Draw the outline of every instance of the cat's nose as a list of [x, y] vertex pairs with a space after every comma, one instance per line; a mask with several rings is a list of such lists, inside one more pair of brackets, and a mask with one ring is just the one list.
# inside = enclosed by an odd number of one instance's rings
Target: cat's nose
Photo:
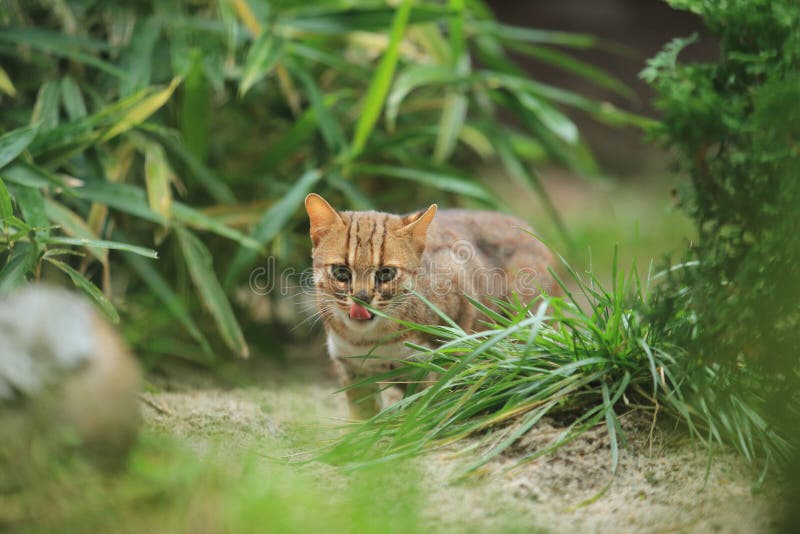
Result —
[[353, 296], [354, 298], [364, 302], [369, 302], [369, 296], [366, 290], [358, 290]]

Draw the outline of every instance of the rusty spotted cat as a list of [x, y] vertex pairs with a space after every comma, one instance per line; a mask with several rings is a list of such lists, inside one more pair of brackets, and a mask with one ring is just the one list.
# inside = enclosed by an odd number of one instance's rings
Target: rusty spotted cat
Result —
[[[373, 211], [336, 211], [322, 196], [312, 193], [305, 198], [305, 206], [309, 217], [312, 248], [314, 296], [326, 330], [328, 350], [344, 387], [388, 370], [399, 361], [415, 354], [405, 343], [429, 346], [436, 342], [417, 332], [409, 331], [393, 320], [373, 313], [370, 308], [388, 316], [423, 324], [442, 324], [441, 317], [413, 293], [421, 294], [466, 331], [475, 330], [482, 315], [467, 297], [478, 300], [492, 309], [498, 308], [493, 299], [507, 299], [515, 294], [522, 300], [531, 300], [542, 292], [552, 292], [556, 285], [548, 270], [553, 264], [553, 256], [545, 246], [531, 235], [530, 226], [521, 219], [498, 212], [454, 209], [438, 210], [436, 204], [410, 215], [398, 215]], [[378, 383], [346, 390], [352, 416], [368, 419], [382, 408]]]

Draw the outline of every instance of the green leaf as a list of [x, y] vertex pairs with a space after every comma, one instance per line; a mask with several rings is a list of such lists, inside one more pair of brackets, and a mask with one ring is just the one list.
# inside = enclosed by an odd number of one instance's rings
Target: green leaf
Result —
[[206, 162], [209, 142], [211, 99], [211, 93], [208, 80], [205, 73], [202, 51], [196, 48], [191, 54], [191, 65], [182, 88], [178, 119], [180, 132], [185, 144], [185, 150], [195, 158], [201, 165]]
[[106, 182], [92, 182], [72, 189], [73, 193], [80, 198], [99, 203], [135, 216], [142, 219], [163, 225], [167, 224], [167, 220], [150, 209], [146, 200], [146, 194], [141, 188], [131, 185]]
[[0, 177], [0, 219], [5, 223], [9, 218], [13, 216], [13, 207], [11, 197], [8, 190], [3, 181]]
[[514, 50], [538, 59], [555, 67], [572, 73], [582, 77], [631, 100], [636, 99], [636, 93], [624, 83], [591, 64], [578, 60], [570, 55], [548, 47], [523, 44], [517, 44], [509, 47]]
[[[45, 211], [49, 220], [58, 225], [69, 235], [79, 239], [88, 240], [96, 240], [97, 237], [95, 233], [83, 219], [62, 204], [49, 198], [45, 200]], [[106, 248], [97, 248], [89, 247], [89, 252], [98, 259], [101, 264], [105, 266], [108, 264], [108, 252]]]
[[45, 211], [44, 198], [40, 191], [36, 188], [17, 185], [14, 188], [16, 200], [25, 222], [36, 229], [41, 231], [44, 236], [49, 235], [49, 221]]
[[[347, 34], [357, 31], [380, 32], [397, 20], [397, 10], [391, 7], [333, 8], [326, 6], [314, 6], [314, 3], [307, 3], [305, 8], [298, 10], [293, 13], [281, 17], [276, 26], [283, 31], [288, 30], [330, 35]], [[413, 12], [407, 18], [409, 24], [421, 24], [443, 20], [453, 12], [441, 6], [420, 4], [415, 6]]]
[[326, 143], [332, 152], [339, 155], [346, 144], [345, 138], [338, 120], [332, 114], [326, 103], [321, 90], [312, 78], [304, 68], [297, 68], [292, 71], [300, 80], [306, 89], [319, 128]]
[[120, 320], [118, 313], [113, 305], [105, 296], [101, 290], [79, 272], [63, 262], [52, 257], [45, 257], [45, 261], [50, 263], [68, 275], [74, 284], [91, 298], [102, 312], [107, 316], [112, 323], [118, 324]]
[[76, 121], [85, 118], [88, 114], [87, 110], [80, 88], [72, 76], [65, 76], [61, 81], [61, 96], [68, 118], [72, 121]]
[[199, 239], [187, 230], [180, 226], [176, 226], [175, 230], [192, 280], [206, 308], [210, 312], [225, 343], [240, 356], [247, 357], [249, 352], [245, 339], [228, 300], [219, 282], [213, 269], [211, 254]]
[[487, 34], [498, 38], [503, 41], [518, 41], [523, 42], [556, 45], [581, 49], [596, 47], [601, 41], [589, 34], [537, 29], [506, 25], [493, 21], [474, 21], [469, 26], [469, 30], [475, 34]]
[[54, 81], [48, 81], [40, 86], [30, 120], [31, 125], [38, 124], [41, 131], [46, 131], [51, 130], [58, 126], [59, 120], [60, 88], [58, 83]]
[[366, 94], [356, 126], [351, 148], [350, 158], [354, 158], [360, 154], [377, 121], [392, 82], [399, 55], [399, 47], [404, 35], [412, 5], [412, 0], [402, 0], [393, 20], [387, 48], [371, 81]]
[[1, 136], [0, 137], [0, 168], [2, 168], [15, 159], [32, 142], [36, 135], [38, 130], [38, 125], [31, 125], [13, 130]]
[[248, 92], [250, 88], [271, 73], [280, 58], [283, 51], [283, 40], [271, 32], [265, 31], [260, 35], [249, 49], [244, 64], [239, 89], [240, 96], [244, 96]]
[[578, 143], [579, 139], [578, 128], [571, 120], [558, 110], [541, 99], [524, 92], [519, 92], [516, 96], [520, 104], [537, 116], [541, 123], [558, 137], [569, 144], [574, 145]]
[[[137, 255], [123, 252], [122, 256], [132, 271], [136, 273], [161, 301], [169, 312], [177, 319], [208, 356], [213, 354], [206, 338], [192, 319], [186, 307], [176, 293], [170, 288], [169, 284], [157, 270], [148, 262]], [[113, 238], [127, 241], [126, 236], [115, 230]]]
[[398, 75], [386, 100], [385, 114], [389, 130], [394, 131], [400, 106], [409, 93], [422, 86], [436, 84], [451, 84], [463, 80], [462, 76], [457, 73], [453, 68], [435, 65], [411, 65]]
[[125, 112], [122, 116], [118, 117], [113, 125], [104, 133], [100, 139], [101, 143], [107, 141], [143, 122], [164, 105], [171, 97], [181, 80], [179, 77], [175, 77], [166, 88], [152, 93], [142, 99]]
[[13, 98], [16, 96], [16, 89], [13, 84], [6, 71], [0, 65], [0, 90], [4, 93]]
[[[225, 204], [235, 203], [236, 199], [229, 186], [209, 168], [205, 164], [189, 147], [188, 143], [183, 143], [175, 132], [169, 129], [148, 123], [140, 127], [141, 130], [154, 135], [171, 156], [177, 159], [177, 164], [184, 164], [189, 173], [182, 173], [196, 180], [199, 185], [217, 202]], [[191, 122], [192, 127], [208, 127], [203, 118], [202, 123]], [[203, 140], [197, 139], [193, 142], [204, 144]], [[206, 134], [197, 134], [204, 138]], [[189, 125], [182, 123], [182, 128]]]
[[0, 35], [0, 42], [4, 41], [14, 46], [25, 44], [36, 50], [73, 60], [77, 62], [92, 66], [114, 76], [124, 79], [130, 76], [125, 71], [82, 50], [87, 49], [93, 52], [109, 50], [109, 46], [102, 41], [91, 39], [85, 37], [71, 36], [59, 31], [55, 31], [31, 28], [26, 28], [18, 30], [11, 28], [4, 28]]
[[541, 201], [550, 218], [554, 223], [567, 246], [572, 246], [573, 241], [563, 221], [559, 212], [535, 171], [531, 167], [524, 164], [515, 153], [514, 149], [506, 138], [498, 134], [492, 138], [496, 150], [502, 164], [512, 179], [536, 195]]
[[497, 201], [493, 195], [474, 181], [464, 176], [460, 176], [454, 173], [446, 173], [435, 171], [387, 165], [356, 165], [352, 171], [356, 174], [363, 174], [396, 178], [412, 181], [433, 187], [440, 190], [455, 193], [477, 199], [492, 205], [496, 205]]
[[[71, 189], [78, 197], [105, 205], [136, 216], [143, 219], [163, 225], [167, 225], [167, 220], [163, 217], [150, 209], [147, 203], [145, 192], [136, 186], [104, 182], [95, 182]], [[260, 249], [258, 242], [236, 230], [195, 209], [173, 200], [171, 213], [173, 219], [198, 229], [210, 231], [227, 238], [233, 240], [246, 247]]]
[[156, 143], [150, 142], [145, 145], [145, 178], [148, 201], [151, 210], [158, 214], [166, 220], [171, 218], [172, 195], [170, 185], [173, 179], [174, 175], [161, 146]]
[[0, 296], [5, 296], [24, 284], [27, 280], [27, 274], [33, 272], [37, 261], [37, 249], [29, 243], [17, 243], [11, 253], [7, 262], [0, 272]]
[[120, 95], [126, 96], [149, 85], [152, 74], [153, 53], [161, 33], [162, 22], [158, 17], [139, 18], [136, 24], [129, 46], [125, 52], [121, 62], [128, 76], [120, 82]]
[[[277, 235], [302, 203], [305, 197], [320, 179], [322, 175], [319, 170], [314, 169], [306, 172], [279, 201], [267, 210], [256, 225], [252, 233], [253, 239], [261, 245], [266, 245]], [[225, 284], [228, 288], [233, 283], [240, 272], [255, 260], [256, 255], [253, 251], [240, 249], [237, 253], [229, 268], [225, 278]]]
[[436, 163], [441, 163], [449, 158], [456, 146], [466, 119], [468, 107], [468, 100], [466, 96], [451, 90], [447, 92], [443, 109], [440, 121], [439, 130], [436, 140], [433, 159]]
[[183, 223], [196, 229], [207, 230], [234, 241], [245, 247], [255, 250], [262, 250], [259, 242], [253, 239], [209, 216], [200, 211], [178, 202], [173, 202], [172, 209], [172, 215], [175, 220]]
[[179, 78], [174, 78], [168, 88], [150, 87], [106, 106], [98, 112], [88, 117], [63, 124], [51, 130], [39, 133], [28, 148], [38, 164], [54, 167], [61, 163], [66, 162], [76, 154], [97, 143], [107, 141], [139, 125], [146, 120], [169, 100], [179, 82]]
[[[318, 122], [317, 111], [316, 107], [311, 107], [305, 111], [296, 119], [288, 130], [272, 144], [266, 147], [259, 166], [271, 172], [286, 159], [292, 157], [301, 151], [315, 131]], [[329, 108], [333, 106], [343, 98], [341, 93], [323, 95], [322, 107]]]
[[[456, 146], [466, 119], [469, 102], [465, 93], [450, 89], [446, 94], [434, 151], [434, 162], [441, 163], [446, 161], [451, 155]], [[465, 75], [469, 73], [470, 67], [470, 55], [465, 53], [466, 47], [463, 30], [464, 20], [464, 0], [449, 0], [449, 5], [455, 12], [450, 21], [450, 48], [451, 56], [450, 61], [453, 68], [459, 75]]]
[[155, 250], [147, 248], [114, 241], [56, 236], [40, 239], [41, 242], [46, 244], [65, 245], [83, 246], [89, 249], [96, 248], [118, 250], [128, 252], [153, 259], [158, 259], [158, 254]]

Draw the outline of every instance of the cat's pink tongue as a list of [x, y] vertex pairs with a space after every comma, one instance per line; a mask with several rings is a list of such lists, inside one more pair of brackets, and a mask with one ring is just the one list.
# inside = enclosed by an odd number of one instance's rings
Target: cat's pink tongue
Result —
[[357, 303], [353, 302], [350, 307], [349, 314], [350, 319], [357, 320], [368, 320], [372, 318], [372, 313], [368, 311], [365, 307]]

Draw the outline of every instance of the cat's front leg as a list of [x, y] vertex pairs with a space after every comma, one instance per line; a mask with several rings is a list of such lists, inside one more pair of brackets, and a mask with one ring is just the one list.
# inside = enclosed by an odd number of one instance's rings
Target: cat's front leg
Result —
[[351, 345], [340, 338], [335, 334], [329, 331], [327, 343], [329, 354], [333, 362], [341, 386], [345, 389], [351, 417], [363, 420], [369, 419], [378, 413], [382, 408], [379, 383], [369, 383], [352, 387], [376, 373], [369, 367], [370, 359], [354, 357], [366, 350]]
[[368, 419], [379, 413], [382, 407], [381, 402], [380, 389], [378, 383], [371, 383], [353, 387], [352, 386], [364, 380], [368, 376], [359, 373], [346, 361], [341, 358], [334, 357], [333, 361], [341, 386], [346, 389], [345, 393], [347, 397], [351, 417], [362, 420]]

